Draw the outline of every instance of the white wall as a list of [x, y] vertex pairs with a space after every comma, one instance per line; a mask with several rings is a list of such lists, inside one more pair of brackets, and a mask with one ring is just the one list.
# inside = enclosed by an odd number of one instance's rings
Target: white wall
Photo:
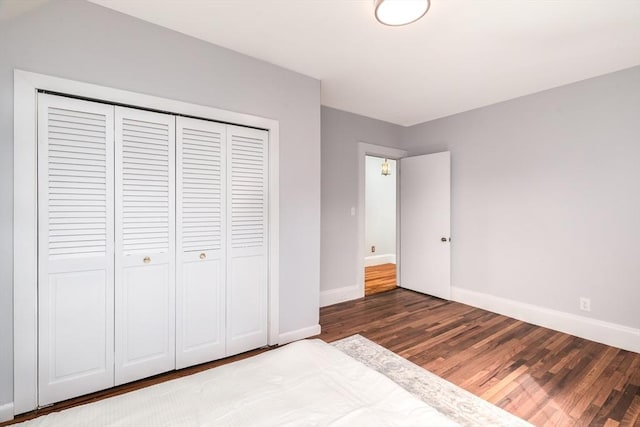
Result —
[[358, 286], [357, 279], [359, 265], [358, 250], [362, 243], [358, 241], [358, 230], [357, 213], [351, 216], [351, 208], [358, 206], [358, 143], [362, 142], [391, 147], [396, 147], [400, 144], [402, 127], [389, 123], [322, 106], [322, 200], [321, 204], [322, 214], [321, 227], [322, 231], [321, 244], [321, 292]]
[[[452, 159], [452, 285], [466, 290], [634, 328], [640, 328], [640, 146], [640, 67], [633, 68], [411, 127], [404, 132], [403, 148], [413, 155], [450, 150]], [[579, 311], [578, 300], [582, 296], [591, 298], [591, 313]]]
[[[397, 174], [396, 161], [392, 159], [388, 160], [390, 167], [391, 174], [384, 176], [381, 172], [381, 165], [384, 159], [372, 156], [366, 156], [365, 167], [365, 252], [367, 259], [366, 265], [376, 265], [395, 261], [396, 247], [396, 180]], [[375, 253], [370, 252], [372, 245], [376, 247]]]
[[86, 2], [52, 0], [36, 10], [8, 21], [0, 22], [0, 407], [13, 400], [12, 250], [13, 202], [13, 72], [15, 68], [239, 112], [280, 120], [280, 330], [283, 334], [318, 325], [320, 225], [320, 82], [316, 80]]

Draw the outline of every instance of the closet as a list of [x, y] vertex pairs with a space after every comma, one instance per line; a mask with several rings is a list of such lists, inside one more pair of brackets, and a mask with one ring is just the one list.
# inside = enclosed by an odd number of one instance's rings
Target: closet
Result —
[[267, 210], [268, 131], [42, 93], [38, 94], [38, 405], [44, 405], [168, 371], [243, 352], [267, 344]]

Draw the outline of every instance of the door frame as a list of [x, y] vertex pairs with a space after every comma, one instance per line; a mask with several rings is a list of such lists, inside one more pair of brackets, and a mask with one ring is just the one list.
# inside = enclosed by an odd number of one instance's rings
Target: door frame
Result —
[[14, 345], [13, 352], [14, 394], [13, 415], [30, 411], [37, 408], [37, 352], [38, 328], [37, 289], [38, 234], [37, 229], [37, 91], [47, 91], [111, 103], [157, 110], [268, 130], [269, 134], [269, 189], [268, 236], [269, 240], [268, 273], [268, 345], [279, 344], [279, 121], [262, 117], [133, 92], [15, 69], [14, 74], [14, 164], [14, 175], [13, 269], [13, 321]]
[[[408, 155], [407, 151], [395, 148], [362, 142], [358, 142], [358, 179], [357, 232], [357, 259], [356, 266], [357, 270], [356, 274], [357, 282], [356, 294], [353, 298], [361, 298], [365, 296], [365, 247], [366, 243], [365, 226], [366, 215], [365, 208], [366, 156], [373, 156], [386, 158], [396, 160], [396, 169], [397, 173], [396, 182], [396, 265], [400, 265], [401, 259], [399, 240], [400, 234], [399, 207], [400, 164], [399, 160]], [[400, 281], [399, 273], [400, 269], [396, 267], [396, 275], [398, 286]]]

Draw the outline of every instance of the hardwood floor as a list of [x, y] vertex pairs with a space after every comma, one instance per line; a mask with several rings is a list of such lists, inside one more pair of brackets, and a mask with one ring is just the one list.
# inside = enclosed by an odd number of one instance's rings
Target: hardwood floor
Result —
[[381, 292], [385, 292], [396, 288], [396, 264], [388, 263], [387, 264], [365, 267], [365, 295], [368, 296]]
[[[640, 426], [640, 355], [557, 332], [454, 302], [450, 302], [399, 288], [357, 300], [322, 308], [319, 314], [323, 332], [318, 337], [328, 342], [358, 333], [461, 387], [538, 426]], [[265, 350], [257, 350], [230, 358], [160, 375], [133, 383], [63, 402], [16, 418], [13, 422], [19, 422], [51, 412], [113, 396], [245, 358]]]
[[446, 301], [401, 289], [391, 291], [321, 309], [322, 339], [329, 342], [358, 333], [457, 385], [538, 426], [640, 426], [640, 354], [618, 349], [540, 327], [458, 303]]

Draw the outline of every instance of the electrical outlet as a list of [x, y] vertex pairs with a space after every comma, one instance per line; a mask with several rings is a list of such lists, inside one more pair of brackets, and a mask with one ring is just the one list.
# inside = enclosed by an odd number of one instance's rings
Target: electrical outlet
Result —
[[579, 300], [579, 306], [580, 310], [588, 312], [592, 311], [591, 310], [591, 302], [589, 298], [584, 297], [580, 297]]
[[371, 253], [375, 253], [376, 249], [375, 245], [372, 245], [371, 248]]

